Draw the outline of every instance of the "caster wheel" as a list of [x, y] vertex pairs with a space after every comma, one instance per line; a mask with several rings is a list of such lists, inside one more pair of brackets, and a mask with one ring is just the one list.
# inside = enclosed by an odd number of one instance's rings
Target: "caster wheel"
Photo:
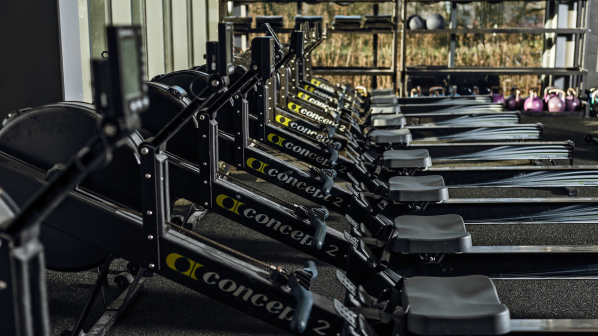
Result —
[[60, 336], [72, 336], [72, 327], [66, 329], [60, 333]]
[[127, 264], [127, 269], [133, 274], [137, 274], [139, 272], [140, 266], [134, 263], [131, 262]]
[[185, 229], [192, 230], [194, 229], [196, 225], [193, 223], [184, 223], [186, 224], [182, 225]]
[[122, 272], [115, 277], [114, 281], [117, 286], [122, 289], [126, 288], [131, 283], [134, 281], [134, 277], [128, 272]]

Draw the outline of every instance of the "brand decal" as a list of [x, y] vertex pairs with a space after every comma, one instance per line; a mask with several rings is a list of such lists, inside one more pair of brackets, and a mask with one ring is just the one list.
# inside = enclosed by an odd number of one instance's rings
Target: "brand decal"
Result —
[[265, 175], [276, 178], [280, 182], [289, 185], [297, 189], [305, 192], [311, 195], [315, 198], [330, 202], [339, 207], [342, 206], [343, 200], [341, 197], [329, 195], [324, 195], [319, 188], [307, 185], [307, 183], [300, 181], [296, 178], [289, 175], [283, 172], [279, 172], [276, 168], [265, 168], [271, 166], [254, 158], [249, 158], [247, 161], [247, 165], [251, 168]]
[[[297, 241], [302, 245], [310, 245], [314, 237], [287, 224], [283, 224], [280, 220], [269, 216], [254, 209], [240, 202], [229, 196], [223, 194], [217, 195], [217, 204], [221, 207], [247, 219], [252, 220], [280, 234], [289, 235], [292, 239]], [[325, 246], [326, 253], [334, 258], [339, 249], [336, 245], [329, 244]], [[312, 194], [320, 190], [312, 186], [308, 186], [303, 182], [296, 183], [298, 182], [295, 178], [294, 181], [297, 185], [302, 184], [302, 186], [307, 192]], [[320, 198], [324, 197], [324, 195], [320, 193]], [[236, 210], [232, 212], [231, 207]], [[218, 202], [219, 199], [224, 201]]]
[[[236, 281], [228, 278], [214, 271], [209, 271], [198, 275], [196, 271], [205, 266], [196, 262], [177, 253], [172, 253], [167, 256], [166, 261], [168, 267], [173, 270], [211, 287], [222, 293], [251, 304], [252, 306], [266, 311], [276, 317], [277, 319], [290, 322], [294, 316], [295, 309], [288, 305], [282, 302], [274, 300], [252, 288], [240, 284]], [[320, 335], [326, 335], [327, 331], [330, 327], [330, 323], [324, 320], [318, 320], [312, 330]]]
[[298, 113], [305, 116], [310, 119], [312, 119], [325, 124], [334, 125], [338, 127], [339, 131], [343, 132], [346, 128], [345, 125], [339, 125], [334, 123], [334, 121], [318, 114], [312, 111], [310, 111], [297, 104], [293, 102], [288, 102], [287, 106], [290, 110]]
[[239, 215], [239, 207], [244, 204], [232, 198], [225, 195], [221, 195], [217, 196], [216, 201], [217, 205], [238, 215]]
[[328, 138], [328, 136], [320, 133], [317, 131], [313, 130], [306, 126], [301, 125], [292, 121], [291, 119], [281, 115], [277, 115], [275, 118], [276, 122], [277, 122], [283, 125], [291, 128], [299, 132], [315, 139], [319, 142], [325, 143], [326, 144], [332, 140]]

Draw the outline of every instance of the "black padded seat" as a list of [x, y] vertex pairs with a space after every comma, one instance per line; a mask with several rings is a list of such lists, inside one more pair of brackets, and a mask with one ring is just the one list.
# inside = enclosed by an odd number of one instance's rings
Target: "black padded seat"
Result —
[[388, 89], [373, 89], [369, 91], [370, 95], [370, 96], [374, 97], [375, 96], [384, 96], [395, 95], [394, 89], [390, 88]]
[[401, 109], [399, 105], [395, 104], [376, 104], [370, 106], [372, 115], [381, 114], [396, 114], [401, 112]]
[[372, 115], [371, 120], [371, 125], [374, 127], [386, 127], [401, 126], [401, 127], [406, 125], [406, 119], [404, 115], [400, 114], [379, 114], [375, 115]]
[[392, 200], [401, 202], [406, 201], [410, 201], [417, 202], [421, 201], [438, 202], [450, 199], [449, 198], [448, 189], [445, 184], [442, 176], [436, 175], [430, 175], [426, 176], [395, 176], [389, 179], [389, 187], [388, 198]]
[[405, 280], [402, 293], [402, 305], [409, 308], [407, 315], [407, 327], [410, 332], [421, 335], [498, 335], [507, 333], [511, 331], [510, 314], [508, 308], [501, 303], [492, 280], [487, 277], [479, 275], [457, 277], [412, 277]]
[[412, 141], [411, 132], [407, 129], [399, 129], [387, 130], [382, 129], [378, 130], [374, 130], [367, 135], [377, 144], [400, 143], [408, 143]]
[[383, 153], [383, 166], [387, 168], [426, 168], [432, 166], [432, 162], [431, 158], [427, 149], [403, 149], [399, 150], [388, 150]]
[[466, 230], [462, 216], [449, 214], [450, 215], [426, 216], [419, 216], [407, 215], [397, 217], [394, 221], [394, 226], [398, 231], [398, 235], [393, 246], [393, 251], [407, 253], [455, 253], [466, 252], [470, 250], [472, 246], [471, 235]]
[[398, 103], [398, 99], [396, 95], [392, 94], [393, 95], [382, 95], [372, 96], [371, 99], [371, 103], [374, 104], [396, 104]]

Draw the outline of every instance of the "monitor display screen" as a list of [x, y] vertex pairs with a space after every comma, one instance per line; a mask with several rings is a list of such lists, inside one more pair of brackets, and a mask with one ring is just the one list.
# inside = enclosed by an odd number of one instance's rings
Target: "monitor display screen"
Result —
[[135, 38], [124, 38], [120, 39], [121, 63], [121, 69], [125, 99], [133, 98], [141, 95], [141, 86], [139, 58], [139, 50]]

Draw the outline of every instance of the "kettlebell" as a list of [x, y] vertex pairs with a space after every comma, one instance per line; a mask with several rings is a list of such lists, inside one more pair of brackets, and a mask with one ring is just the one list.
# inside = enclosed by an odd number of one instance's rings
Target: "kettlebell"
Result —
[[417, 88], [412, 88], [410, 93], [410, 97], [418, 97], [420, 96]]
[[556, 94], [554, 92], [550, 93], [549, 91], [553, 89], [558, 89], [558, 87], [553, 86], [549, 86], [545, 88], [544, 93], [544, 103], [547, 104], [551, 97], [552, 97]]
[[495, 103], [505, 103], [505, 100], [502, 91], [504, 90], [503, 89], [497, 86], [492, 86], [490, 89], [492, 93], [492, 102]]
[[480, 93], [479, 87], [477, 86], [473, 86], [472, 93], [472, 95], [479, 95]]
[[445, 25], [445, 19], [440, 14], [436, 13], [427, 16], [425, 23], [426, 25], [426, 29], [432, 30], [437, 29], [444, 29]]
[[516, 110], [520, 109], [523, 104], [523, 100], [520, 95], [521, 91], [519, 89], [515, 88], [515, 89], [511, 91], [515, 93], [510, 95], [506, 101], [506, 109], [509, 110]]
[[457, 85], [453, 85], [452, 87], [452, 91], [451, 95], [455, 97], [458, 96], [460, 96], [459, 92], [458, 94], [457, 91]]
[[567, 90], [567, 94], [565, 102], [566, 102], [566, 110], [569, 111], [573, 111], [577, 110], [580, 104], [580, 102], [577, 96], [576, 90], [572, 88], [568, 88]]
[[525, 100], [524, 105], [524, 110], [527, 111], [542, 111], [543, 109], [543, 104], [542, 100], [538, 97], [537, 92], [537, 88], [532, 88], [529, 92], [529, 97]]
[[426, 29], [426, 23], [420, 15], [415, 14], [410, 16], [409, 16], [407, 25], [411, 30]]
[[[550, 94], [550, 97], [547, 104], [548, 104], [548, 111], [551, 112], [561, 112], [565, 111], [566, 106], [565, 99], [566, 94], [565, 91], [557, 88], [552, 88], [548, 90], [548, 94]], [[562, 98], [558, 95], [561, 94]]]
[[445, 90], [443, 87], [439, 86], [434, 86], [429, 89], [430, 96], [437, 97], [441, 97], [445, 96]]

